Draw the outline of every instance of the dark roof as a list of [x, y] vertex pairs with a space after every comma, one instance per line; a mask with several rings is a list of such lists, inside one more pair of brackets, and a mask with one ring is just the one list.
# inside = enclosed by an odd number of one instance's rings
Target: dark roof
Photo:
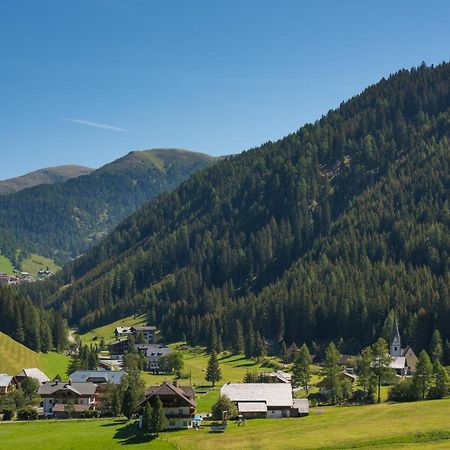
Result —
[[59, 391], [63, 390], [70, 391], [78, 395], [92, 395], [96, 393], [97, 385], [91, 382], [84, 382], [76, 383], [78, 382], [71, 383], [59, 381], [49, 381], [39, 386], [38, 395], [51, 395]]
[[176, 386], [169, 382], [165, 382], [160, 386], [152, 386], [146, 389], [145, 394], [146, 398], [141, 404], [146, 402], [154, 396], [162, 397], [167, 396], [171, 396], [176, 395], [182, 398], [188, 403], [194, 407], [197, 406], [194, 399], [195, 395], [194, 391], [192, 387], [184, 386]]

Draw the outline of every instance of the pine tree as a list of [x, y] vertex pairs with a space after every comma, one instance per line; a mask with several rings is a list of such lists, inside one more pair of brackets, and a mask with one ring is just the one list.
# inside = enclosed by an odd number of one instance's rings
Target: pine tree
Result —
[[153, 411], [149, 401], [148, 400], [145, 404], [142, 417], [142, 422], [141, 429], [142, 433], [147, 434], [151, 433], [152, 429], [152, 415]]
[[310, 380], [312, 376], [311, 368], [312, 360], [309, 350], [305, 342], [301, 347], [295, 359], [292, 371], [293, 373], [292, 380], [294, 385], [302, 387], [308, 394], [309, 384]]
[[430, 345], [430, 353], [432, 361], [437, 361], [441, 362], [442, 361], [443, 353], [443, 341], [440, 332], [436, 329], [433, 334], [432, 339]]
[[377, 380], [377, 400], [379, 404], [381, 401], [381, 383], [382, 379], [386, 374], [389, 369], [390, 364], [392, 359], [388, 351], [388, 347], [386, 342], [383, 338], [379, 338], [376, 342], [372, 347], [372, 368]]
[[445, 368], [441, 364], [437, 358], [433, 364], [433, 373], [435, 381], [434, 394], [434, 398], [443, 398], [448, 395], [449, 387], [449, 381], [447, 372]]
[[162, 401], [157, 395], [152, 408], [151, 414], [150, 427], [151, 432], [157, 435], [166, 428], [167, 424], [167, 420], [164, 414]]
[[322, 375], [324, 379], [324, 385], [330, 397], [332, 405], [336, 403], [338, 387], [339, 379], [339, 375], [341, 371], [338, 365], [340, 354], [337, 349], [334, 343], [331, 341], [326, 350], [325, 355], [325, 359], [324, 366], [322, 371]]
[[416, 367], [416, 370], [413, 376], [413, 385], [416, 392], [419, 398], [425, 399], [426, 396], [432, 382], [433, 368], [430, 358], [428, 354], [425, 350], [422, 350], [419, 355], [418, 360]]
[[206, 371], [205, 380], [211, 382], [213, 387], [215, 386], [215, 383], [221, 379], [221, 372], [219, 364], [215, 353], [213, 352], [208, 362], [208, 365]]

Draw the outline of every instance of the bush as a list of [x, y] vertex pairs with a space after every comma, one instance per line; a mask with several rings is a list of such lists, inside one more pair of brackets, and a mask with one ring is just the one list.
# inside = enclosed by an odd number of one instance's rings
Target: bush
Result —
[[99, 416], [99, 411], [95, 410], [86, 410], [83, 415], [85, 419], [94, 418], [98, 418]]
[[400, 382], [392, 387], [389, 392], [388, 397], [388, 401], [401, 402], [405, 402], [414, 401], [418, 400], [418, 395], [414, 388], [413, 383], [411, 379], [407, 379]]
[[238, 410], [234, 402], [232, 402], [229, 398], [225, 396], [221, 396], [217, 402], [212, 407], [212, 416], [213, 420], [222, 420], [222, 412], [227, 410], [229, 419], [235, 419], [238, 415]]
[[13, 419], [14, 415], [14, 409], [12, 408], [6, 407], [0, 410], [0, 414], [2, 415], [2, 420], [5, 421], [9, 421]]
[[17, 416], [18, 420], [27, 420], [27, 421], [32, 420], [36, 420], [38, 419], [38, 415], [37, 410], [31, 407], [26, 407], [18, 410]]

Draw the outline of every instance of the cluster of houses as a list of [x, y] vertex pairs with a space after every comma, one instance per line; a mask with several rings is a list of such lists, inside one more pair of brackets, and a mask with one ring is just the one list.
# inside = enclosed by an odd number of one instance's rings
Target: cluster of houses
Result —
[[17, 374], [13, 376], [9, 375], [5, 373], [0, 373], [0, 395], [5, 395], [18, 388], [25, 378], [32, 378], [38, 381], [39, 385], [49, 381], [49, 379], [40, 369], [36, 368], [24, 368]]
[[[30, 273], [26, 272], [21, 272], [14, 270], [15, 275], [9, 275], [4, 272], [0, 272], [0, 286], [13, 285], [17, 285], [25, 283], [30, 283], [35, 281], [35, 279]], [[38, 276], [39, 281], [46, 278], [46, 277], [41, 278]]]
[[[169, 354], [173, 351], [165, 345], [156, 343], [156, 332], [157, 328], [154, 326], [132, 326], [128, 327], [117, 327], [114, 332], [116, 340], [114, 342], [110, 343], [108, 348], [111, 360], [116, 360], [120, 361], [123, 359], [123, 355], [129, 350], [129, 345], [134, 345], [134, 348], [139, 352], [145, 355], [147, 359], [146, 369], [151, 372], [156, 373], [159, 371], [159, 361], [161, 357]], [[145, 342], [130, 344], [129, 336], [133, 336], [136, 340], [139, 336], [143, 337]]]

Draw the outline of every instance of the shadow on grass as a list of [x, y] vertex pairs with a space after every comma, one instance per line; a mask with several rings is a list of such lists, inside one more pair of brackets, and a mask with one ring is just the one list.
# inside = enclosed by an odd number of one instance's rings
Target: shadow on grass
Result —
[[128, 423], [127, 422], [127, 420], [123, 419], [117, 419], [109, 423], [102, 424], [101, 427], [116, 427], [119, 425]]
[[145, 435], [140, 432], [138, 428], [137, 423], [133, 422], [129, 422], [124, 426], [117, 429], [115, 434], [113, 438], [119, 441], [121, 445], [126, 445], [139, 444], [149, 442], [156, 438], [156, 436]]
[[255, 366], [255, 363], [251, 362], [247, 362], [249, 363], [240, 364], [235, 366], [236, 367], [251, 367]]

